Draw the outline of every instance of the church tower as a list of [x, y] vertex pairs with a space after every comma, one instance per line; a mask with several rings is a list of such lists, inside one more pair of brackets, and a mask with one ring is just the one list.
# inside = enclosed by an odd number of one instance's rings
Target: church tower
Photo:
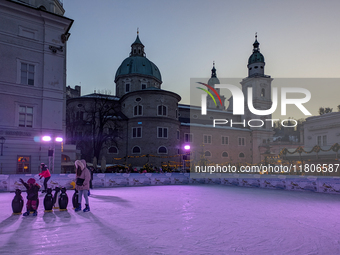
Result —
[[[217, 106], [211, 97], [207, 97], [207, 108], [213, 109], [217, 109], [224, 110], [225, 108], [225, 96], [224, 96], [220, 94], [220, 90], [219, 88], [215, 88], [215, 84], [220, 84], [220, 82], [218, 78], [217, 77], [216, 72], [215, 63], [213, 63], [213, 67], [211, 71], [212, 71], [211, 77], [208, 82], [208, 86], [209, 85], [214, 88], [220, 97], [222, 102], [222, 107], [218, 101], [217, 102]], [[213, 91], [209, 90], [212, 94], [214, 94]]]
[[272, 106], [271, 93], [271, 83], [273, 79], [264, 72], [265, 63], [264, 56], [261, 54], [259, 46], [260, 44], [257, 40], [257, 35], [255, 35], [255, 41], [253, 44], [253, 51], [248, 60], [248, 76], [241, 81], [242, 89], [244, 96], [244, 115], [242, 116], [242, 120], [252, 131], [252, 139], [253, 163], [257, 163], [264, 159], [264, 154], [268, 154], [270, 150], [268, 143], [272, 140], [273, 130], [271, 121], [265, 121], [272, 118], [271, 114], [263, 115], [254, 114], [250, 110], [248, 104], [248, 90], [250, 87], [252, 91], [251, 100], [252, 108], [259, 110], [269, 110]]
[[[264, 121], [262, 127], [249, 127], [256, 130], [260, 129], [267, 130], [271, 130], [271, 123], [264, 119], [271, 119], [271, 114], [262, 116], [253, 114], [250, 110], [248, 106], [248, 88], [252, 88], [252, 103], [253, 107], [257, 110], [266, 110], [270, 109], [272, 105], [271, 94], [271, 83], [273, 79], [269, 76], [265, 74], [264, 69], [265, 65], [264, 56], [260, 52], [259, 44], [260, 44], [257, 40], [257, 34], [255, 37], [255, 41], [253, 45], [253, 51], [252, 55], [248, 58], [248, 76], [241, 81], [243, 95], [245, 100], [244, 105], [245, 113], [241, 119], [246, 121], [246, 123], [251, 119], [260, 119]], [[262, 121], [254, 122], [250, 124], [253, 126], [261, 126]]]

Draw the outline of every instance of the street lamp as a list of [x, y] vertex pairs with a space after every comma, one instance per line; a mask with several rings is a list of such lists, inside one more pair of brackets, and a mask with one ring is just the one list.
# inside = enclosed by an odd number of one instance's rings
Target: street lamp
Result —
[[187, 171], [186, 170], [186, 162], [185, 162], [187, 159], [187, 155], [189, 151], [190, 153], [190, 145], [187, 144], [185, 145], [184, 146], [185, 155], [183, 155], [183, 172]]
[[[55, 142], [59, 143], [63, 142], [63, 138], [61, 137], [55, 137], [53, 140], [53, 147], [48, 150], [49, 164], [49, 169], [50, 169], [53, 174], [54, 172], [54, 168], [55, 150]], [[47, 135], [42, 137], [42, 141], [46, 142], [50, 142], [52, 141], [52, 137]]]
[[4, 137], [0, 137], [1, 151], [1, 156], [3, 156], [3, 146], [6, 140]]

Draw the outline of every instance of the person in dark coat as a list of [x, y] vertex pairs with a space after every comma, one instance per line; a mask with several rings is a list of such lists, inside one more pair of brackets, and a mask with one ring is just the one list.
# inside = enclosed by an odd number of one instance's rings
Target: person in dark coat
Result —
[[20, 182], [26, 187], [27, 191], [27, 204], [26, 202], [27, 211], [22, 215], [24, 216], [28, 216], [30, 213], [30, 211], [33, 211], [33, 216], [37, 216], [37, 211], [39, 203], [38, 192], [40, 188], [40, 185], [36, 183], [35, 179], [33, 178], [28, 179], [27, 183], [23, 181], [24, 180], [20, 178]]

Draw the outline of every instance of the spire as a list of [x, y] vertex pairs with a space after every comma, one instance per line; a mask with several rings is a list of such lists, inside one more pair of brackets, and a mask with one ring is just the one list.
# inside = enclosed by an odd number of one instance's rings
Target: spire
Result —
[[259, 46], [260, 43], [257, 41], [257, 31], [255, 34], [255, 42], [253, 44], [253, 48], [254, 46], [253, 52], [259, 52], [260, 51]]
[[137, 36], [134, 42], [131, 46], [131, 51], [130, 56], [145, 56], [144, 50], [144, 46], [142, 42], [140, 41], [139, 36], [139, 28], [137, 28]]
[[211, 71], [212, 71], [211, 78], [216, 78], [217, 77], [216, 74], [215, 63], [213, 60], [213, 67]]

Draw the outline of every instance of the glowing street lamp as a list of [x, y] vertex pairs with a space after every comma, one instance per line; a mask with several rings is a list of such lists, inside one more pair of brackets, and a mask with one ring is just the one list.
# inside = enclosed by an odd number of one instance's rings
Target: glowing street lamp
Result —
[[184, 148], [183, 146], [185, 153], [185, 155], [183, 155], [183, 170], [185, 173], [186, 169], [186, 165], [185, 160], [187, 160], [187, 155], [189, 151], [190, 153], [190, 145], [186, 144], [185, 146], [184, 144]]
[[[52, 140], [52, 137], [50, 136], [46, 135], [42, 137], [42, 141], [47, 142], [51, 142], [53, 140], [53, 147], [51, 150], [51, 146], [49, 150], [48, 149], [49, 163], [49, 168], [53, 174], [54, 171], [54, 167], [55, 151], [55, 142], [59, 143], [63, 142], [63, 138], [58, 136], [59, 137], [54, 137]], [[51, 167], [52, 165], [52, 169]]]

